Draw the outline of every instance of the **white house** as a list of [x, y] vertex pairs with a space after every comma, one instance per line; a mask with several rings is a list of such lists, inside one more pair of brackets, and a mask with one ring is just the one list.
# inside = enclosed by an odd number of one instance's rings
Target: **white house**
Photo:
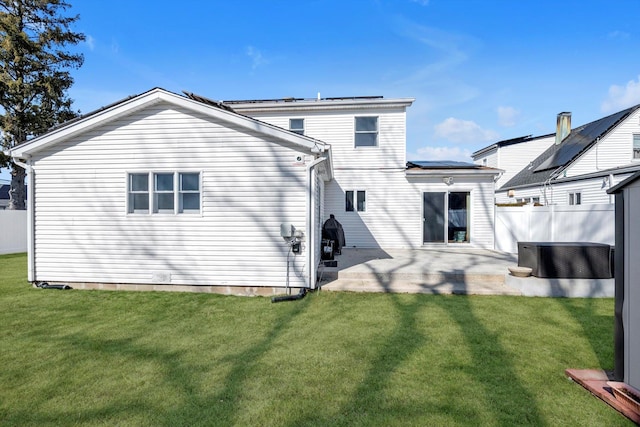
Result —
[[[380, 97], [355, 97], [350, 98], [225, 101], [234, 111], [331, 143], [335, 178], [326, 184], [325, 209], [327, 215], [333, 213], [345, 229], [347, 246], [374, 248], [416, 248], [447, 244], [494, 249], [493, 219], [493, 190], [495, 177], [500, 173], [497, 169], [456, 162], [417, 162], [406, 164], [406, 109], [414, 102], [413, 98], [387, 99]], [[455, 211], [466, 211], [463, 230], [460, 223], [453, 225]], [[455, 231], [464, 231], [466, 237], [460, 241], [461, 232], [454, 236]]]
[[536, 201], [545, 205], [568, 205], [614, 203], [611, 195], [607, 194], [607, 190], [627, 178], [640, 169], [640, 104], [573, 129], [571, 129], [570, 113], [561, 113], [558, 118], [558, 129], [554, 143], [538, 156], [527, 159], [527, 165], [496, 190], [496, 202], [501, 203], [511, 203], [519, 201]]
[[554, 143], [555, 134], [550, 134], [534, 137], [529, 135], [496, 142], [473, 153], [472, 158], [475, 164], [501, 169], [505, 172], [501, 174], [496, 182], [496, 188], [500, 188], [504, 184], [530, 163], [532, 159], [536, 158]]
[[218, 102], [187, 92], [185, 97], [157, 88], [88, 114], [10, 150], [12, 158], [29, 172], [29, 207], [28, 278], [31, 282], [65, 283], [77, 288], [183, 290], [249, 294], [281, 292], [282, 288], [315, 288], [317, 279], [322, 223], [332, 212], [344, 227], [348, 247], [410, 248], [449, 245], [473, 248], [493, 248], [493, 198], [496, 169], [469, 164], [405, 163], [406, 111], [413, 99], [385, 99], [380, 97]]

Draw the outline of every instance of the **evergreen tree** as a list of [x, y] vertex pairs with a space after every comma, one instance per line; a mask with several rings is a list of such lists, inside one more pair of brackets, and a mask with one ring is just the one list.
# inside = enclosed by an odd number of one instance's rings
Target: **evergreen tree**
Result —
[[[50, 128], [78, 115], [71, 108], [72, 100], [65, 94], [73, 82], [69, 70], [79, 68], [83, 62], [83, 55], [66, 51], [68, 47], [85, 40], [84, 34], [72, 32], [69, 26], [78, 20], [79, 16], [64, 16], [65, 11], [71, 6], [63, 0], [0, 0], [0, 136], [3, 148], [8, 149], [45, 132]], [[25, 170], [11, 163], [11, 183], [9, 209], [25, 209]], [[9, 157], [0, 158], [0, 166], [10, 167]]]

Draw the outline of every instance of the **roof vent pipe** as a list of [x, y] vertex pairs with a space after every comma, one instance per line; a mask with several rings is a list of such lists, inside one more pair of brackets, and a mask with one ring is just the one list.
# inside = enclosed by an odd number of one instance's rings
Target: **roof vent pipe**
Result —
[[556, 133], [555, 144], [558, 145], [570, 134], [571, 130], [571, 112], [562, 112], [557, 115], [557, 122]]

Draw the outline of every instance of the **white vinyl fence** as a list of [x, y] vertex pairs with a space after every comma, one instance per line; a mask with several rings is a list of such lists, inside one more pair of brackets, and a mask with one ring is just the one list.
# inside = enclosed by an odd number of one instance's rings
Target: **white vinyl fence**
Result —
[[0, 210], [0, 254], [27, 252], [27, 211]]
[[495, 236], [496, 250], [511, 253], [517, 253], [517, 241], [534, 242], [590, 242], [614, 245], [615, 237], [614, 204], [594, 204], [592, 205], [558, 206], [534, 206], [528, 205], [520, 207], [496, 207]]

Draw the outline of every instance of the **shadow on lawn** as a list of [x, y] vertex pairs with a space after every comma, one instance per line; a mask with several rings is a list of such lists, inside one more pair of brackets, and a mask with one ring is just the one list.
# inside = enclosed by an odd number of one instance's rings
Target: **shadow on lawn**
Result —
[[[586, 337], [598, 361], [599, 366], [580, 367], [583, 368], [599, 368], [605, 370], [613, 370], [614, 328], [614, 316], [613, 309], [610, 316], [598, 316], [596, 313], [596, 306], [594, 298], [578, 299], [571, 299], [563, 298], [556, 300], [572, 317], [582, 330], [582, 335]], [[610, 318], [604, 322], [603, 317]]]
[[[470, 296], [458, 296], [445, 299], [436, 298], [433, 301], [449, 314], [459, 327], [472, 358], [472, 364], [465, 370], [473, 379], [485, 389], [484, 399], [493, 415], [497, 425], [512, 425], [516, 424], [541, 425], [543, 421], [537, 408], [535, 396], [530, 393], [524, 385], [519, 382], [510, 356], [500, 342], [500, 337], [483, 325], [481, 320], [475, 316]], [[464, 277], [464, 270], [456, 272]], [[524, 401], [528, 405], [520, 405]]]
[[[237, 415], [242, 413], [240, 403], [244, 394], [243, 388], [264, 354], [273, 349], [273, 344], [308, 305], [303, 301], [291, 305], [276, 318], [261, 339], [241, 352], [228, 355], [219, 362], [232, 365], [221, 386], [211, 393], [201, 388], [202, 376], [207, 374], [208, 365], [185, 361], [185, 350], [168, 350], [163, 346], [152, 346], [140, 343], [138, 336], [116, 339], [105, 339], [81, 332], [53, 338], [61, 352], [68, 348], [70, 354], [79, 361], [103, 358], [118, 358], [144, 364], [145, 369], [151, 366], [160, 376], [137, 381], [134, 367], [123, 364], [120, 370], [109, 374], [122, 377], [113, 379], [117, 386], [110, 385], [104, 391], [103, 402], [98, 401], [87, 405], [73, 405], [73, 409], [50, 410], [51, 400], [58, 398], [61, 391], [72, 387], [75, 394], [83, 385], [77, 378], [79, 368], [72, 363], [63, 364], [70, 367], [66, 372], [58, 372], [37, 395], [33, 396], [29, 411], [14, 411], [11, 418], [3, 419], [11, 425], [11, 420], [28, 420], [33, 425], [57, 425], [106, 423], [138, 423], [162, 426], [191, 425], [237, 425]], [[170, 389], [168, 402], [149, 402], [150, 396], [162, 397], [162, 388]], [[100, 378], [105, 373], [100, 373], [94, 380], [109, 382], [107, 378]], [[149, 394], [145, 395], [144, 389], [149, 389]], [[124, 381], [125, 376], [131, 381]], [[116, 394], [118, 388], [122, 393]]]
[[[397, 313], [398, 320], [384, 345], [380, 347], [361, 383], [356, 389], [350, 402], [340, 410], [349, 424], [366, 425], [379, 423], [380, 410], [393, 420], [396, 413], [398, 418], [411, 425], [432, 415], [439, 416], [445, 414], [456, 424], [473, 425], [482, 424], [483, 420], [472, 408], [466, 408], [454, 399], [443, 403], [415, 408], [415, 404], [390, 400], [385, 392], [398, 368], [426, 343], [429, 339], [418, 326], [419, 313], [432, 303], [445, 310], [459, 326], [472, 359], [472, 365], [465, 370], [466, 374], [474, 379], [485, 390], [483, 401], [489, 405], [487, 411], [493, 415], [496, 425], [526, 424], [541, 425], [543, 421], [536, 406], [535, 398], [518, 379], [510, 357], [500, 342], [499, 336], [487, 329], [475, 315], [468, 296], [439, 296], [428, 300], [418, 296], [401, 296], [391, 292], [389, 297]], [[406, 263], [383, 275], [378, 275], [378, 282], [384, 289], [390, 292], [393, 273], [416, 261], [414, 253]], [[308, 417], [297, 421], [290, 426], [312, 424], [329, 424], [332, 420]], [[442, 283], [428, 286], [433, 290], [447, 287], [444, 278]], [[378, 408], [376, 416], [368, 413], [368, 408]], [[464, 270], [451, 272], [464, 278]], [[527, 402], [526, 408], [514, 402]], [[501, 374], [499, 378], [493, 377], [497, 371]], [[490, 353], [486, 353], [487, 348], [491, 349]], [[518, 399], [509, 399], [515, 395]]]

